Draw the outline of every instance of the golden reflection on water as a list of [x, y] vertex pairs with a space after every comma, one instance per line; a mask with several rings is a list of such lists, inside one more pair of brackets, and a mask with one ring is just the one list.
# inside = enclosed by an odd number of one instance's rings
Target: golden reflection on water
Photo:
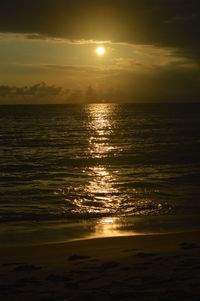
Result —
[[90, 138], [89, 139], [89, 154], [94, 158], [101, 158], [106, 157], [107, 153], [112, 153], [112, 155], [116, 155], [114, 154], [119, 151], [119, 148], [113, 145], [111, 145], [110, 138], [110, 137], [113, 133], [114, 129], [116, 125], [116, 121], [113, 117], [114, 112], [115, 110], [115, 106], [112, 106], [108, 104], [99, 104], [97, 105], [93, 105], [89, 106], [88, 114], [89, 116], [89, 122], [88, 127], [92, 134]]
[[[103, 218], [96, 224], [94, 233], [89, 236], [94, 237], [107, 237], [122, 236], [131, 235], [135, 235], [139, 234], [135, 231], [134, 230], [134, 225], [135, 224], [131, 223], [131, 230], [127, 230], [123, 229], [122, 219], [115, 217], [105, 217], [107, 218]], [[128, 226], [130, 224], [127, 222], [126, 226]]]
[[[116, 121], [113, 117], [115, 107], [108, 104], [104, 104], [100, 105], [90, 105], [88, 113], [89, 117], [89, 122], [88, 127], [92, 136], [89, 139], [89, 155], [93, 158], [103, 158], [109, 155], [110, 152], [113, 157], [119, 150], [118, 147], [111, 144], [110, 138], [114, 131], [116, 125]], [[97, 212], [98, 209], [100, 213], [109, 214], [116, 213], [120, 205], [119, 198], [118, 199], [119, 190], [113, 185], [116, 181], [114, 174], [109, 171], [103, 164], [99, 164], [89, 169], [90, 180], [86, 188], [87, 194], [93, 197], [93, 201], [94, 207], [92, 206], [89, 208], [90, 212]]]
[[[126, 165], [122, 171], [116, 166], [124, 166], [117, 160], [121, 160], [120, 154], [123, 150], [120, 145], [118, 128], [119, 129], [121, 122], [118, 106], [106, 104], [96, 105], [92, 104], [84, 107], [83, 126], [83, 135], [84, 147], [80, 148], [81, 154], [78, 158], [85, 167], [76, 167], [66, 176], [64, 186], [54, 193], [62, 202], [59, 208], [63, 214], [69, 214], [69, 216], [89, 218], [93, 216], [92, 227], [92, 236], [114, 236], [130, 234], [129, 225], [124, 225], [124, 217], [135, 215], [145, 215], [155, 213], [162, 209], [162, 205], [150, 200], [145, 189], [134, 187], [134, 182], [132, 182], [128, 172], [126, 174]], [[141, 166], [136, 172], [130, 168], [129, 172], [133, 172], [132, 179], [134, 180], [134, 172], [138, 182], [143, 180]], [[132, 227], [130, 232], [134, 233]]]
[[95, 228], [96, 229], [96, 233], [98, 233], [103, 236], [113, 236], [118, 232], [117, 229], [117, 222], [118, 218], [102, 218], [99, 223], [98, 222]]
[[118, 195], [118, 189], [113, 186], [113, 184], [115, 180], [112, 174], [111, 175], [107, 169], [106, 171], [106, 168], [102, 166], [96, 166], [92, 168], [91, 168], [89, 172], [91, 179], [85, 189], [86, 192], [88, 196], [90, 196], [92, 200], [92, 204], [88, 208], [88, 212], [93, 213], [109, 214], [116, 213], [120, 205], [119, 199], [117, 193]]
[[114, 188], [112, 184], [114, 179], [113, 180], [113, 176], [107, 171], [105, 167], [101, 166], [96, 166], [92, 168], [91, 167], [91, 171], [90, 175], [92, 176], [92, 180], [89, 183], [88, 190], [92, 193], [96, 193], [107, 194], [117, 192], [119, 191], [115, 188]]

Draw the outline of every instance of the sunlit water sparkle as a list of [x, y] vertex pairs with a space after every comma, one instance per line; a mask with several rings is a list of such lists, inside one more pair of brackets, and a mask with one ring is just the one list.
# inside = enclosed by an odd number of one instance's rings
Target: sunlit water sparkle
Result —
[[0, 152], [1, 179], [0, 200], [0, 220], [5, 222], [9, 221], [54, 220], [87, 219], [92, 217], [115, 218], [126, 216], [156, 216], [174, 214], [192, 215], [199, 213], [200, 137], [200, 131], [199, 105], [126, 105], [104, 104], [92, 104], [90, 105], [41, 106], [9, 106], [1, 107], [0, 116], [0, 137], [1, 141]]

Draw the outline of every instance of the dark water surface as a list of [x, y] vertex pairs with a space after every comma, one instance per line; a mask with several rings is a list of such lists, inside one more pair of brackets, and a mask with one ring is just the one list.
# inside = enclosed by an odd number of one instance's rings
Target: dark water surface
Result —
[[117, 218], [130, 217], [146, 217], [179, 216], [197, 220], [200, 214], [200, 104], [139, 104], [127, 105], [105, 104], [92, 104], [90, 105], [53, 105], [31, 106], [0, 106], [0, 220], [4, 226], [13, 223], [17, 224], [23, 223], [27, 224], [37, 221], [44, 222], [61, 220], [67, 222], [81, 220], [81, 223], [88, 220], [102, 218], [109, 223]]

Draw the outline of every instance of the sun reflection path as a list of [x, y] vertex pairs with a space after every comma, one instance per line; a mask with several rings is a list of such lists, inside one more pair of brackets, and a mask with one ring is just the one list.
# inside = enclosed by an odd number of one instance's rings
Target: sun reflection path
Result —
[[115, 106], [107, 104], [100, 104], [94, 105], [89, 106], [89, 112], [88, 110], [89, 118], [89, 125], [88, 125], [91, 135], [89, 139], [89, 152], [92, 157], [97, 158], [101, 158], [105, 157], [109, 154], [113, 154], [111, 155], [114, 156], [122, 150], [118, 146], [114, 146], [111, 142], [111, 137], [114, 133], [114, 130], [116, 126], [116, 119], [114, 118], [114, 114]]
[[[89, 151], [88, 156], [99, 159], [104, 158], [110, 156], [115, 156], [120, 150], [118, 146], [113, 145], [112, 141], [112, 137], [115, 133], [116, 123], [116, 118], [114, 117], [115, 111], [115, 106], [107, 104], [89, 105], [88, 113], [89, 119], [88, 128], [90, 133], [89, 144]], [[90, 180], [86, 188], [87, 193], [89, 196], [93, 196], [93, 206], [91, 206], [90, 211], [98, 209], [101, 213], [108, 214], [116, 214], [120, 207], [119, 190], [113, 185], [116, 181], [114, 173], [107, 168], [108, 167], [102, 164], [97, 164], [89, 169]]]
[[139, 233], [134, 230], [134, 223], [129, 223], [129, 222], [120, 218], [114, 217], [107, 217], [109, 218], [104, 218], [100, 219], [98, 223], [96, 224], [94, 234], [93, 232], [90, 236], [91, 238], [100, 237], [112, 237], [117, 236], [138, 235]]
[[96, 167], [92, 168], [91, 173], [93, 179], [92, 180], [90, 183], [89, 188], [92, 193], [96, 193], [99, 191], [104, 194], [110, 193], [117, 192], [117, 189], [112, 186], [113, 178], [110, 174], [104, 167], [100, 166], [94, 166]]
[[116, 214], [120, 207], [119, 190], [113, 186], [115, 179], [113, 175], [108, 172], [105, 167], [101, 166], [96, 166], [92, 168], [91, 167], [89, 174], [91, 179], [85, 189], [88, 196], [92, 199], [92, 203], [89, 209], [88, 207], [88, 210], [92, 213], [97, 212], [97, 211], [102, 214]]
[[121, 153], [124, 147], [119, 138], [120, 120], [120, 111], [118, 106], [106, 104], [93, 104], [84, 106], [83, 131], [84, 148], [80, 147], [81, 155], [78, 167], [73, 168], [65, 178], [65, 182], [61, 188], [54, 192], [54, 196], [59, 200], [59, 208], [60, 212], [63, 216], [91, 218], [108, 218], [102, 223], [97, 223], [97, 232], [109, 233], [116, 232], [116, 223], [119, 225], [115, 217], [122, 218], [130, 216], [156, 214], [162, 210], [162, 205], [151, 198], [151, 192], [142, 188], [137, 188], [138, 182], [142, 183], [144, 171], [138, 170], [136, 171], [128, 166], [121, 164]]
[[118, 218], [104, 218], [100, 220], [98, 224], [97, 222], [96, 228], [96, 232], [101, 235], [104, 236], [112, 236], [119, 235], [118, 227], [117, 222], [118, 222]]

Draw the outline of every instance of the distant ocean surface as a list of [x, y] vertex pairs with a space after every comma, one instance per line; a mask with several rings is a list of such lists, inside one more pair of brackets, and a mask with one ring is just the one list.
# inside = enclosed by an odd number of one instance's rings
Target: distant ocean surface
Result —
[[15, 222], [70, 220], [87, 220], [91, 218], [119, 217], [170, 216], [200, 216], [200, 104], [92, 104], [88, 105], [42, 105], [20, 106], [0, 106], [0, 223]]

